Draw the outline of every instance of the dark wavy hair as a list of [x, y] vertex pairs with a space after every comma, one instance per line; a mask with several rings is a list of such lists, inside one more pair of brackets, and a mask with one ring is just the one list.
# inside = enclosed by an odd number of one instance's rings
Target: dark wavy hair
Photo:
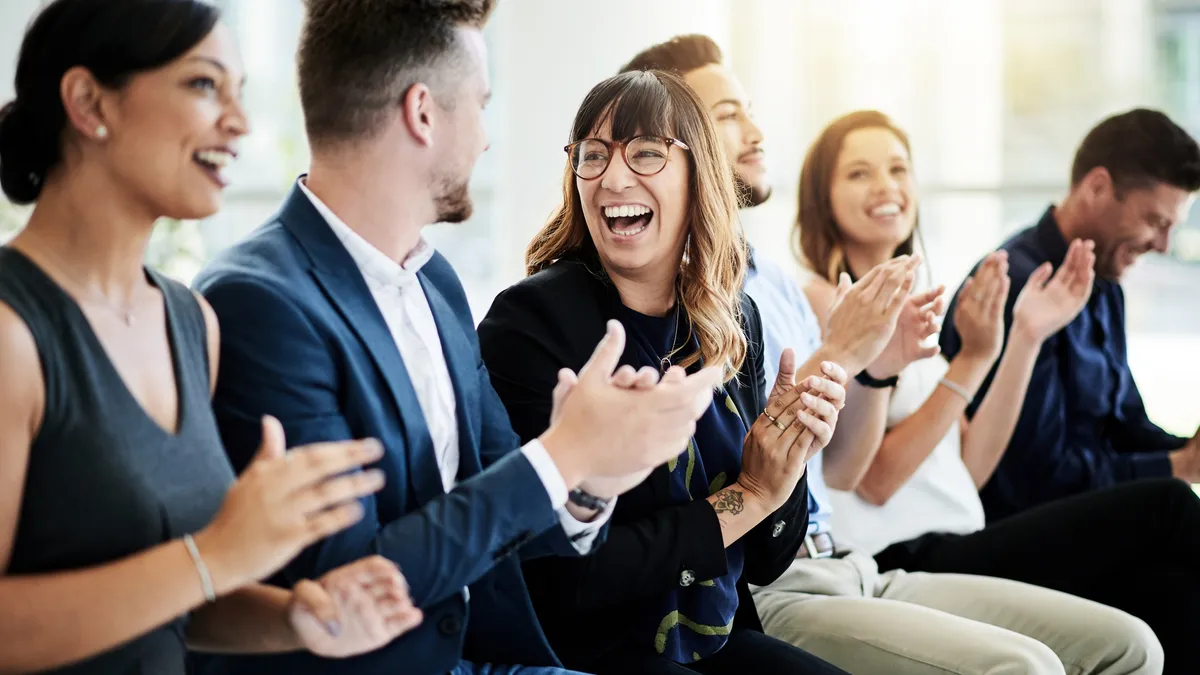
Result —
[[63, 133], [67, 126], [67, 116], [59, 88], [64, 74], [73, 67], [84, 67], [105, 87], [120, 88], [138, 73], [156, 69], [174, 61], [207, 37], [221, 17], [217, 7], [199, 0], [53, 0], [35, 18], [26, 31], [20, 48], [15, 79], [16, 98], [0, 108], [0, 187], [13, 203], [26, 204], [36, 201], [48, 174], [61, 163], [63, 155]]

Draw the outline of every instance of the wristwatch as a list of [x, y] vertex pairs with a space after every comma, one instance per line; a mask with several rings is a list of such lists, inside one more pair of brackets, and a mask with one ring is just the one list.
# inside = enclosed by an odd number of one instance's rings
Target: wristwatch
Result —
[[570, 491], [568, 497], [570, 502], [587, 509], [598, 511], [604, 510], [610, 503], [612, 499], [606, 499], [595, 496], [581, 489], [577, 488]]
[[855, 375], [855, 380], [860, 384], [866, 387], [878, 389], [884, 389], [894, 387], [898, 384], [898, 375], [883, 379], [877, 379], [873, 377], [865, 369]]

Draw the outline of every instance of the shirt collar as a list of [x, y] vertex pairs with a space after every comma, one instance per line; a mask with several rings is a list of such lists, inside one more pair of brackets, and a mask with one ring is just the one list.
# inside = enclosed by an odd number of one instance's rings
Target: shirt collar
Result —
[[1038, 244], [1046, 259], [1056, 268], [1063, 262], [1068, 251], [1069, 245], [1062, 232], [1055, 216], [1055, 206], [1051, 205], [1045, 212], [1036, 227], [1036, 235]]
[[298, 182], [301, 190], [327, 222], [335, 235], [346, 249], [364, 276], [385, 284], [402, 285], [416, 281], [416, 275], [420, 270], [432, 257], [434, 250], [422, 236], [416, 247], [402, 263], [397, 263], [376, 248], [357, 233], [339, 217], [306, 186], [303, 176]]

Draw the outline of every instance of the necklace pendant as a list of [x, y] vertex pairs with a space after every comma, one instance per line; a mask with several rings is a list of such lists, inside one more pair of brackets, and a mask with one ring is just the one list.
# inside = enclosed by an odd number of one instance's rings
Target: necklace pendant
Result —
[[670, 359], [667, 357], [662, 357], [660, 361], [660, 368], [662, 373], [664, 374], [670, 369], [671, 365]]

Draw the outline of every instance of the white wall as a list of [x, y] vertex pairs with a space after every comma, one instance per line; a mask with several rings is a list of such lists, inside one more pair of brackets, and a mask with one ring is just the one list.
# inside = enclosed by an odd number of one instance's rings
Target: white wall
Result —
[[36, 0], [0, 0], [0, 104], [7, 102], [14, 96], [13, 81], [17, 56], [17, 50], [27, 24], [40, 3]]

